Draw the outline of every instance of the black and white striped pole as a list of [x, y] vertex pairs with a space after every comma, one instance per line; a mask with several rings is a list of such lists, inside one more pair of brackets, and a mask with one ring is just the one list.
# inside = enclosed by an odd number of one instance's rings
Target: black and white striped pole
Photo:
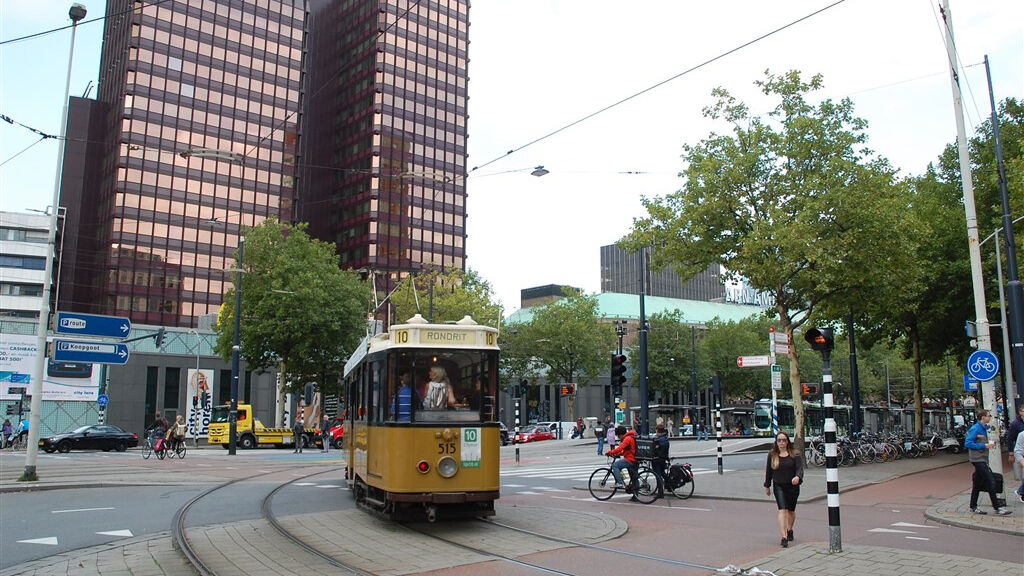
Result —
[[714, 424], [716, 432], [717, 454], [717, 471], [719, 475], [723, 475], [723, 456], [722, 433], [723, 429], [721, 411], [721, 381], [720, 376], [716, 374], [711, 379], [715, 410], [714, 419]]
[[515, 416], [513, 441], [516, 442], [515, 451], [515, 465], [519, 467], [520, 461], [520, 452], [518, 444], [518, 436], [520, 431], [521, 417], [522, 395], [526, 393], [527, 380], [521, 380], [519, 384], [514, 385], [515, 407]]
[[811, 328], [805, 334], [805, 340], [810, 344], [812, 349], [820, 352], [823, 360], [822, 382], [823, 386], [824, 432], [826, 463], [826, 475], [830, 552], [842, 552], [841, 536], [837, 445], [836, 441], [837, 429], [834, 413], [832, 378], [830, 362], [830, 353], [834, 346], [833, 331], [829, 328]]

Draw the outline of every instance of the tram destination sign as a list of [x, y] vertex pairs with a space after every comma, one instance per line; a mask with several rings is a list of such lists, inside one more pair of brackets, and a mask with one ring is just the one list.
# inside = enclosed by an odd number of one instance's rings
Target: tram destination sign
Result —
[[130, 320], [124, 317], [108, 316], [58, 311], [54, 329], [55, 333], [80, 336], [89, 336], [124, 339], [128, 337], [132, 327]]

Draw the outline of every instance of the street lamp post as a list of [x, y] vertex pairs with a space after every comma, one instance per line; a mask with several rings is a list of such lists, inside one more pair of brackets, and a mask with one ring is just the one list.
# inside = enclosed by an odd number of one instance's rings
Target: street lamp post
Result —
[[231, 354], [231, 371], [229, 427], [229, 455], [236, 455], [237, 428], [239, 375], [240, 335], [240, 322], [242, 303], [242, 276], [244, 260], [244, 252], [245, 236], [240, 236], [238, 245], [239, 255], [236, 272], [235, 291], [234, 330]]
[[[57, 160], [52, 205], [48, 230], [48, 241], [45, 262], [42, 299], [38, 321], [36, 357], [31, 380], [32, 397], [30, 402], [29, 431], [24, 472], [19, 481], [37, 481], [36, 465], [41, 418], [42, 382], [45, 369], [47, 331], [51, 312], [50, 301], [58, 210], [60, 203], [60, 188], [63, 160], [63, 146], [58, 143]], [[84, 5], [75, 3], [70, 7], [69, 16], [72, 21], [72, 27], [66, 83], [63, 103], [59, 142], [65, 142], [70, 85], [77, 23], [85, 18], [87, 11]]]
[[[245, 237], [240, 234], [238, 245], [239, 256], [236, 269], [235, 292], [234, 327], [233, 344], [231, 354], [231, 368], [232, 372], [230, 390], [229, 435], [228, 454], [236, 455], [239, 374], [240, 334], [241, 300], [242, 292], [242, 277], [244, 258], [244, 247]], [[193, 148], [178, 153], [183, 158], [188, 159], [192, 157], [201, 158], [209, 158], [226, 161], [235, 164], [243, 164], [245, 158], [244, 154], [225, 150], [202, 148]]]

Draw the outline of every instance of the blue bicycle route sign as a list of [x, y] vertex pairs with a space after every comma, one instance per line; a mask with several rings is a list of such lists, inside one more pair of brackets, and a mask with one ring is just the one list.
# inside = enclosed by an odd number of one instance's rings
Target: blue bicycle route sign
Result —
[[995, 354], [987, 350], [977, 350], [970, 355], [967, 362], [967, 368], [969, 375], [980, 381], [985, 381], [993, 379], [998, 373], [999, 369], [999, 361]]

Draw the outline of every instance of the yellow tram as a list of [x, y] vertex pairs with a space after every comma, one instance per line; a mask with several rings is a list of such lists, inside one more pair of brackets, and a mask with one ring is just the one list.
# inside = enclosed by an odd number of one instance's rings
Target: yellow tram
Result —
[[344, 443], [348, 464], [346, 479], [358, 504], [394, 519], [425, 516], [430, 522], [439, 517], [493, 516], [495, 500], [499, 499], [499, 458], [500, 436], [496, 400], [498, 364], [497, 329], [479, 325], [468, 316], [453, 324], [430, 324], [418, 314], [403, 324], [391, 326], [388, 332], [367, 338], [346, 364], [344, 373], [347, 393], [347, 427]]

